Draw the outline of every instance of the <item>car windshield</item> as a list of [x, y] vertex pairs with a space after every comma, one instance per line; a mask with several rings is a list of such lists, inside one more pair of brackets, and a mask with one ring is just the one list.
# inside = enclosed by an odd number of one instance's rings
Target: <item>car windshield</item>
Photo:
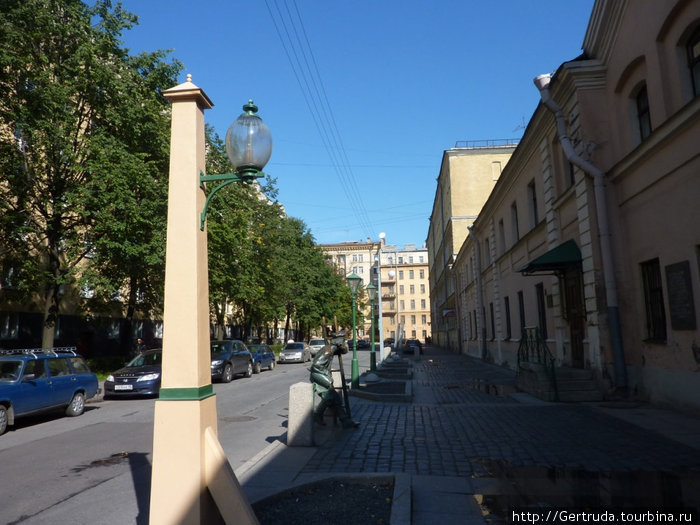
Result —
[[18, 360], [19, 361], [3, 361], [0, 365], [0, 381], [16, 381], [19, 377], [20, 372], [22, 365], [22, 361]]
[[311, 341], [310, 339], [309, 345], [314, 346], [323, 346], [325, 345], [325, 341], [322, 339], [312, 339]]
[[265, 349], [264, 346], [266, 345], [256, 344], [251, 344], [247, 346], [249, 347], [248, 348], [251, 352], [255, 352], [260, 351]]
[[159, 352], [146, 352], [136, 357], [126, 365], [129, 367], [137, 367], [157, 365], [162, 365], [162, 352], [158, 351]]
[[305, 344], [301, 343], [289, 343], [285, 346], [285, 350], [303, 350]]
[[229, 344], [225, 343], [212, 343], [211, 346], [211, 354], [213, 355], [220, 354], [224, 353], [228, 351]]

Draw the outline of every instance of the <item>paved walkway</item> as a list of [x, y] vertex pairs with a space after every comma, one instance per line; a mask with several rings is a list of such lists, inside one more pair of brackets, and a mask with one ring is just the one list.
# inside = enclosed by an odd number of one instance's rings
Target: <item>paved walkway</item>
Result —
[[320, 447], [296, 450], [277, 444], [278, 460], [257, 469], [257, 477], [241, 472], [243, 487], [254, 501], [271, 490], [269, 476], [274, 476], [277, 483], [298, 484], [326, 476], [394, 473], [400, 488], [392, 523], [435, 524], [501, 522], [508, 508], [546, 504], [561, 507], [615, 508], [622, 505], [656, 509], [691, 506], [700, 509], [700, 419], [639, 404], [612, 405], [547, 403], [513, 390], [514, 372], [464, 356], [452, 355], [437, 347], [426, 347], [422, 360], [413, 362], [413, 401], [409, 403], [372, 401], [351, 397], [353, 417], [362, 424], [356, 431], [338, 431]]

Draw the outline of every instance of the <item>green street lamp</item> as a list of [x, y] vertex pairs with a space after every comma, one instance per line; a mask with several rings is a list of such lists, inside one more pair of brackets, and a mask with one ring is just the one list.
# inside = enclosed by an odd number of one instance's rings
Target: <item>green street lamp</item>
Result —
[[352, 388], [359, 388], [359, 364], [357, 358], [357, 347], [356, 324], [356, 302], [359, 286], [361, 282], [361, 278], [353, 272], [353, 273], [347, 276], [346, 279], [352, 295], [352, 323], [353, 345], [353, 354], [351, 370], [351, 382]]
[[200, 218], [200, 230], [204, 230], [204, 225], [209, 204], [215, 193], [222, 188], [234, 182], [249, 182], [264, 175], [262, 170], [270, 158], [272, 151], [272, 141], [270, 132], [267, 126], [257, 114], [258, 108], [251, 99], [243, 107], [244, 112], [232, 123], [227, 132], [225, 140], [226, 153], [235, 169], [234, 173], [214, 175], [206, 175], [200, 171], [200, 187], [204, 190], [206, 182], [223, 182], [212, 188], [207, 196]]
[[372, 372], [376, 371], [375, 337], [374, 320], [375, 314], [374, 309], [374, 305], [377, 295], [377, 288], [374, 284], [369, 284], [366, 288], [368, 293], [370, 302], [371, 310], [371, 336], [370, 365], [370, 369]]

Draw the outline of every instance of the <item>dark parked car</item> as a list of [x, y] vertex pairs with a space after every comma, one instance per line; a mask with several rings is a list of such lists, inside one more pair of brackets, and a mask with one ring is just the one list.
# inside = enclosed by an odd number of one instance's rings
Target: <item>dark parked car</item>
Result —
[[267, 368], [271, 371], [275, 366], [275, 356], [273, 351], [269, 345], [265, 344], [249, 344], [248, 348], [253, 358], [253, 370], [256, 374], [261, 372], [262, 368]]
[[368, 340], [364, 339], [358, 339], [357, 342], [357, 346], [358, 350], [363, 349], [370, 349], [370, 343]]
[[410, 352], [416, 354], [423, 354], [422, 344], [419, 340], [415, 339], [408, 339], [404, 341], [403, 352]]
[[4, 433], [9, 425], [13, 425], [17, 417], [63, 408], [67, 416], [79, 416], [84, 412], [86, 400], [94, 396], [98, 391], [98, 383], [97, 376], [91, 372], [84, 360], [72, 349], [35, 349], [20, 351], [6, 351], [0, 358], [0, 434]]
[[105, 398], [120, 396], [157, 396], [161, 387], [162, 349], [151, 349], [143, 352], [135, 357], [122, 368], [109, 375], [104, 383], [105, 393]]
[[251, 377], [253, 373], [253, 358], [251, 353], [243, 342], [238, 340], [211, 341], [211, 373], [212, 379], [216, 379], [226, 383], [230, 382], [234, 376], [240, 374], [246, 377]]

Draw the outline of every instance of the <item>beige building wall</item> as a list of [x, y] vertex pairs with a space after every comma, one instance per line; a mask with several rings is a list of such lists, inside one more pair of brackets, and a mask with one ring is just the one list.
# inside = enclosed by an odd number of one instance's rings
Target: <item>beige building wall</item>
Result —
[[417, 339], [424, 343], [432, 339], [430, 308], [428, 254], [426, 247], [417, 248], [413, 245], [407, 245], [401, 248], [391, 245], [383, 245], [381, 255], [382, 338], [382, 342], [388, 338], [401, 339]]
[[500, 143], [481, 141], [461, 144], [444, 152], [431, 215], [427, 243], [429, 262], [431, 309], [433, 340], [440, 346], [457, 349], [459, 338], [455, 314], [454, 280], [450, 272], [456, 255], [468, 233], [468, 229], [475, 219], [514, 151], [516, 141], [504, 141]]
[[[626, 393], [633, 397], [700, 411], [700, 332], [697, 325], [700, 296], [700, 147], [700, 2], [641, 0], [631, 2], [596, 0], [585, 38], [583, 56], [561, 65], [548, 85], [553, 99], [561, 107], [567, 132], [577, 156], [591, 165], [584, 170], [570, 165], [564, 154], [552, 112], [540, 104], [533, 115], [523, 137], [454, 261], [460, 351], [515, 368], [522, 326], [539, 326], [558, 365], [591, 369], [608, 395]], [[571, 241], [580, 252], [580, 260], [563, 270], [554, 269], [551, 263]], [[603, 238], [610, 235], [612, 271], [606, 272]], [[603, 191], [594, 191], [594, 171], [604, 174]], [[619, 313], [620, 345], [614, 344], [615, 312]], [[579, 312], [572, 308], [572, 299], [579, 301]], [[528, 277], [523, 269], [536, 270]]]
[[[328, 262], [335, 268], [337, 272], [346, 277], [353, 273], [361, 277], [361, 286], [365, 287], [373, 282], [373, 268], [382, 243], [368, 239], [364, 241], [352, 241], [333, 244], [323, 244], [319, 245], [326, 257]], [[370, 322], [370, 309], [368, 304], [363, 313], [366, 321], [362, 327], [358, 324], [357, 331], [358, 337], [369, 337], [371, 329]]]

